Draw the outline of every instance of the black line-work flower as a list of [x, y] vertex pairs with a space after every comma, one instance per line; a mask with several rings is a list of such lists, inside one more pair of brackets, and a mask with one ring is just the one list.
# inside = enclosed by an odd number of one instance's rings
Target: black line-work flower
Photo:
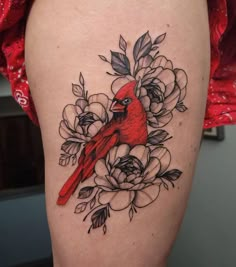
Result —
[[170, 163], [170, 152], [165, 148], [157, 148], [151, 151], [150, 148], [143, 145], [138, 145], [131, 149], [128, 144], [121, 144], [123, 145], [113, 147], [107, 155], [106, 159], [102, 159], [97, 162], [95, 168], [95, 183], [101, 190], [99, 197], [99, 203], [104, 205], [109, 204], [112, 210], [123, 210], [132, 204], [140, 208], [150, 204], [159, 196], [161, 180], [157, 177], [166, 171]]
[[71, 157], [72, 161], [76, 162], [76, 155], [80, 150], [82, 145], [86, 143], [92, 139], [101, 128], [104, 125], [111, 119], [112, 115], [109, 109], [111, 102], [107, 95], [101, 93], [92, 95], [88, 97], [84, 89], [84, 85], [82, 83], [81, 85], [73, 84], [72, 88], [74, 95], [78, 97], [75, 104], [68, 104], [64, 109], [62, 115], [62, 120], [60, 124], [59, 130], [60, 136], [66, 140], [62, 145], [61, 148], [64, 153], [61, 156], [60, 161], [61, 165], [68, 165]]
[[178, 179], [181, 173], [178, 169], [168, 170], [171, 162], [171, 155], [168, 149], [162, 146], [152, 149], [144, 145], [137, 145], [132, 148], [127, 144], [122, 144], [112, 148], [105, 158], [98, 160], [95, 166], [95, 172], [86, 186], [86, 182], [83, 183], [84, 187], [79, 190], [78, 198], [83, 200], [77, 205], [74, 212], [78, 214], [83, 212], [90, 206], [90, 210], [84, 218], [85, 221], [90, 215], [91, 225], [88, 232], [99, 227], [103, 227], [103, 231], [107, 231], [106, 221], [110, 216], [110, 212], [116, 212], [128, 209], [128, 214], [131, 222], [135, 213], [137, 213], [139, 208], [143, 208], [149, 205], [157, 199], [160, 193], [162, 185], [168, 191], [170, 183], [174, 188], [174, 181]]

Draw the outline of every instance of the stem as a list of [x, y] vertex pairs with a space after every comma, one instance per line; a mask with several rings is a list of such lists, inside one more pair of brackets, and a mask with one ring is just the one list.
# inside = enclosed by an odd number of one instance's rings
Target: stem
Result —
[[164, 140], [163, 142], [165, 142], [173, 138], [173, 136], [170, 136], [170, 137]]
[[91, 232], [92, 226], [92, 224], [88, 230], [88, 234]]

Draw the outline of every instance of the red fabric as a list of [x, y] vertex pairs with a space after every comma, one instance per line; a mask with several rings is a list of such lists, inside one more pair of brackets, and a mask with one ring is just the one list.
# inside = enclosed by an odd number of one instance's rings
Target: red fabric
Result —
[[208, 92], [207, 104], [204, 124], [204, 128], [209, 128], [229, 124], [236, 124], [236, 0], [208, 0], [209, 18], [211, 34], [211, 76]]
[[[204, 123], [204, 128], [209, 128], [217, 126], [236, 123], [236, 0], [208, 0], [209, 17], [211, 34], [211, 77], [209, 87], [206, 112]], [[32, 1], [22, 0], [0, 0], [0, 71], [10, 82], [13, 96], [33, 121], [34, 123], [38, 124], [37, 116], [31, 96], [25, 70], [24, 57], [24, 38], [25, 26], [28, 13]]]
[[0, 0], [0, 72], [10, 81], [12, 93], [13, 96], [34, 123], [38, 125], [38, 121], [34, 105], [31, 96], [28, 83], [25, 69], [24, 54], [24, 44], [25, 28], [27, 16], [32, 1], [22, 0]]

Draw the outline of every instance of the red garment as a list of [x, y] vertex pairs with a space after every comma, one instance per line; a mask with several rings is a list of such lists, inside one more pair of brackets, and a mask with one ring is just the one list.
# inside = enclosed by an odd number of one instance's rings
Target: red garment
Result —
[[[204, 128], [209, 128], [217, 126], [236, 123], [236, 0], [208, 0], [209, 17], [211, 34], [211, 78], [209, 86], [206, 111], [204, 123]], [[31, 96], [25, 70], [24, 57], [24, 37], [26, 21], [29, 9], [32, 1], [20, 0], [0, 0], [0, 71], [10, 82], [13, 96], [23, 109], [27, 113], [34, 123], [38, 124], [37, 116]]]
[[236, 123], [236, 0], [208, 0], [209, 17], [211, 38], [211, 72], [210, 77], [211, 77], [209, 86], [205, 118], [204, 123], [204, 128], [210, 128], [212, 127]]

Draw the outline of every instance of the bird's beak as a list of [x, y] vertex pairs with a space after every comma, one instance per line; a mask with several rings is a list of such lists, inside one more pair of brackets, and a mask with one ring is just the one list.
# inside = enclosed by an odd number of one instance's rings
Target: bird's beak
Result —
[[113, 101], [111, 106], [110, 109], [111, 112], [124, 112], [125, 108], [125, 106], [120, 104], [116, 101]]

